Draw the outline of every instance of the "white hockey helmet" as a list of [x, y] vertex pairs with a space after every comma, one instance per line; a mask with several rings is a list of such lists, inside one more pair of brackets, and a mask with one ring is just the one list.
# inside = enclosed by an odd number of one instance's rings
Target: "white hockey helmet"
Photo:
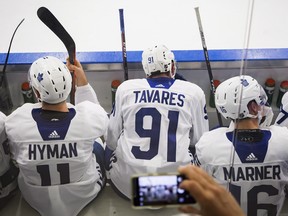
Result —
[[71, 73], [63, 62], [57, 58], [51, 56], [47, 56], [38, 59], [34, 61], [29, 70], [28, 77], [30, 84], [33, 88], [39, 92], [40, 96], [39, 100], [46, 102], [50, 104], [56, 104], [66, 100], [71, 91], [72, 81]]
[[243, 76], [238, 76], [230, 78], [223, 82], [216, 88], [215, 97], [215, 104], [218, 111], [222, 114], [225, 119], [229, 118], [235, 120], [235, 119], [254, 118], [259, 117], [250, 114], [247, 106], [249, 102], [254, 100], [258, 105], [263, 106], [266, 104], [267, 98], [265, 91], [262, 87], [255, 79], [250, 76], [242, 75]]
[[174, 54], [164, 45], [156, 45], [156, 46], [146, 49], [142, 54], [142, 65], [145, 72], [148, 78], [152, 74], [150, 73], [157, 72], [164, 73], [168, 72], [172, 73], [172, 62], [174, 62], [174, 73], [172, 77], [174, 77], [176, 73], [176, 64]]

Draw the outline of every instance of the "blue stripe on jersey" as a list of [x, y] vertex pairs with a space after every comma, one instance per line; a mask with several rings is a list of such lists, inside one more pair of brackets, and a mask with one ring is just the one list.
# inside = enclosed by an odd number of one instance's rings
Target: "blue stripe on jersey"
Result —
[[283, 108], [283, 106], [280, 107], [280, 112], [284, 115], [275, 123], [280, 124], [288, 118], [288, 112], [286, 112]]
[[60, 119], [56, 121], [45, 119], [40, 116], [42, 110], [41, 108], [37, 108], [32, 110], [32, 115], [37, 124], [38, 130], [41, 135], [43, 140], [64, 140], [65, 138], [70, 125], [71, 121], [74, 117], [76, 113], [76, 111], [72, 108], [69, 109], [69, 112], [65, 119]]
[[[266, 130], [260, 130], [260, 131], [254, 133], [262, 133], [263, 135], [262, 139], [258, 141], [250, 142], [238, 140], [236, 139], [233, 145], [237, 154], [239, 157], [242, 163], [259, 163], [263, 162], [267, 153], [268, 145], [268, 143], [271, 137], [271, 132]], [[227, 138], [232, 142], [233, 142], [233, 131], [231, 132], [226, 133]]]
[[160, 77], [158, 78], [147, 78], [147, 82], [148, 82], [151, 88], [162, 88], [169, 89], [173, 84], [175, 80], [176, 79], [165, 77]]

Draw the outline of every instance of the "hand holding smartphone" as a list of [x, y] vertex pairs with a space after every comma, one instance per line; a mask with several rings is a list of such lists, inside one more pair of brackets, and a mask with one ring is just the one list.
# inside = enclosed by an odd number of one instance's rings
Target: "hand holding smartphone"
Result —
[[180, 188], [179, 187], [180, 183], [185, 179], [185, 176], [178, 173], [167, 173], [165, 174], [151, 174], [134, 176], [131, 178], [132, 184], [132, 206], [135, 208], [148, 208], [160, 206], [178, 206], [182, 204], [192, 204], [196, 203], [193, 197], [186, 191]]

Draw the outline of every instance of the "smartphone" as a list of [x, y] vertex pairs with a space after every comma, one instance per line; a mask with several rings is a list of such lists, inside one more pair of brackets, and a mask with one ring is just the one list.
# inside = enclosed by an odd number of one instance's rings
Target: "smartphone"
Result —
[[132, 184], [132, 197], [131, 199], [133, 208], [140, 208], [162, 206], [178, 206], [182, 204], [193, 204], [197, 202], [194, 199], [189, 193], [189, 192], [179, 188], [180, 183], [185, 179], [186, 176], [174, 173], [166, 174], [151, 174], [134, 176], [131, 178]]

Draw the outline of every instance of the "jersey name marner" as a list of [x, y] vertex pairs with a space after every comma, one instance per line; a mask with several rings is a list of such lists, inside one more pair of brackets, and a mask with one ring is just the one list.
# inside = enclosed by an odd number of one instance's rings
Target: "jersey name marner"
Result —
[[230, 179], [234, 181], [255, 181], [269, 179], [276, 179], [278, 180], [282, 178], [280, 176], [281, 172], [280, 165], [266, 165], [264, 166], [257, 166], [237, 167], [232, 167], [226, 168], [228, 167], [223, 167], [223, 172], [225, 181]]
[[176, 106], [176, 105], [183, 108], [185, 95], [167, 91], [163, 90], [164, 91], [160, 91], [156, 89], [150, 90], [152, 89], [146, 90], [148, 89], [140, 91], [141, 90], [135, 91], [133, 91], [133, 92], [135, 96], [135, 103], [159, 103], [168, 105], [172, 105]]
[[77, 157], [78, 155], [77, 148], [77, 144], [75, 141], [74, 143], [70, 143], [54, 144], [53, 145], [49, 144], [29, 144], [28, 150], [29, 156], [29, 160], [41, 160], [55, 158], [68, 158]]

